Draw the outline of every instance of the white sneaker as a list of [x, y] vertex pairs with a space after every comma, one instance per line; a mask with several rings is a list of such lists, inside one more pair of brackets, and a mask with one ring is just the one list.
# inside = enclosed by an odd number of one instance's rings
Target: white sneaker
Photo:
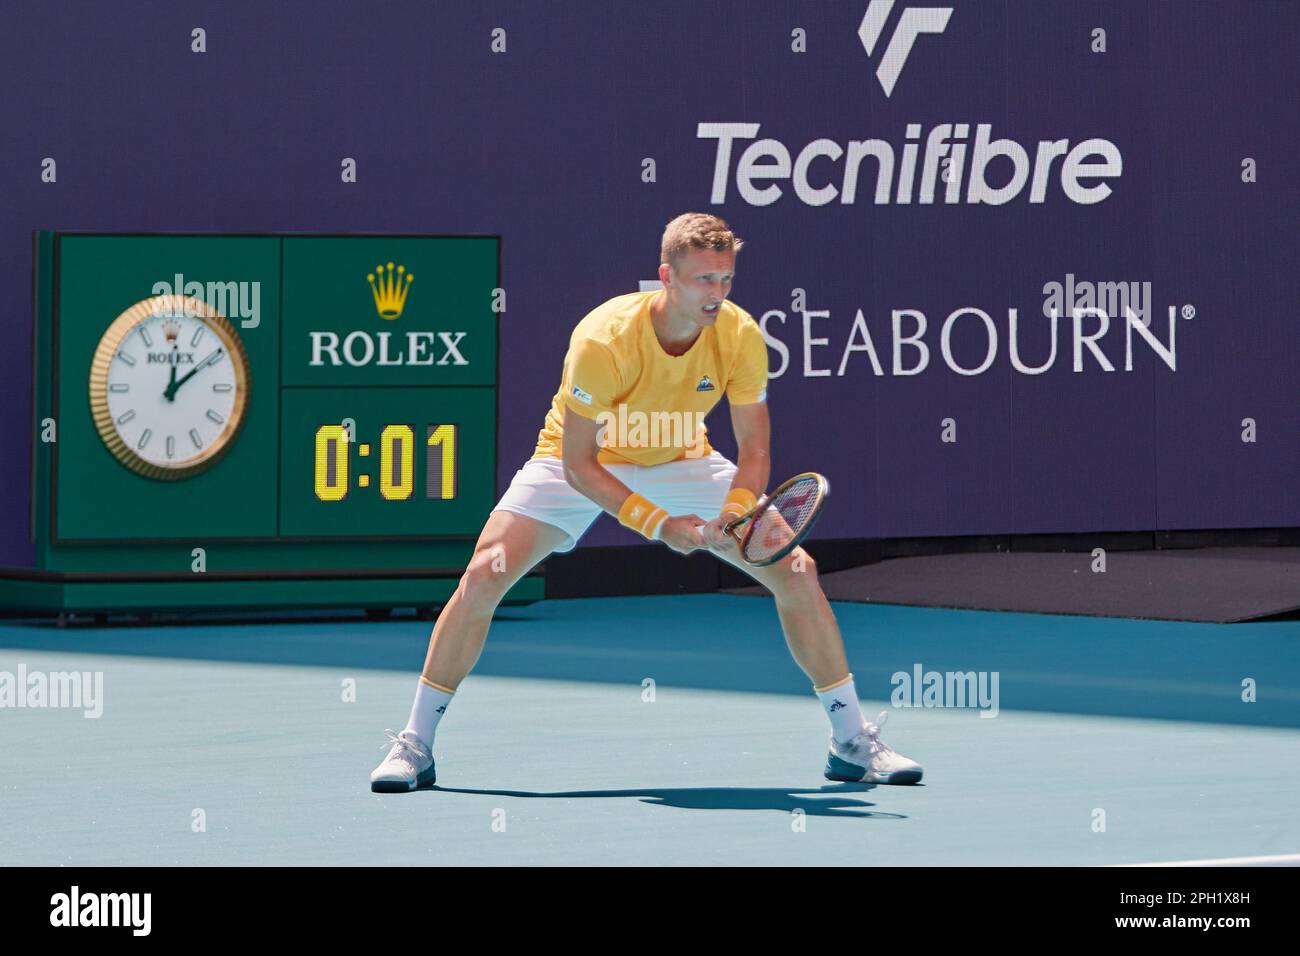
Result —
[[889, 712], [881, 712], [876, 724], [868, 723], [865, 730], [847, 743], [840, 743], [831, 737], [830, 750], [824, 776], [829, 780], [886, 784], [914, 784], [921, 780], [923, 771], [918, 763], [895, 752], [879, 739], [880, 728], [887, 720]]
[[405, 731], [396, 735], [390, 729], [385, 731], [388, 740], [383, 746], [391, 745], [388, 755], [371, 774], [371, 788], [373, 792], [406, 792], [434, 784], [436, 778], [434, 760], [431, 751], [415, 734]]

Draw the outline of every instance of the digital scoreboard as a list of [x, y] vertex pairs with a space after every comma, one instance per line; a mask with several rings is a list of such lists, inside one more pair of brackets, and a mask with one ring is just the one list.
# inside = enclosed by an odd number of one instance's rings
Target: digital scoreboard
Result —
[[[9, 581], [3, 603], [61, 611], [284, 606], [433, 607], [449, 597], [495, 500], [500, 239], [492, 236], [134, 235], [39, 233], [36, 238], [36, 408], [32, 523], [38, 563], [17, 602]], [[511, 599], [540, 598], [540, 578], [523, 579]]]

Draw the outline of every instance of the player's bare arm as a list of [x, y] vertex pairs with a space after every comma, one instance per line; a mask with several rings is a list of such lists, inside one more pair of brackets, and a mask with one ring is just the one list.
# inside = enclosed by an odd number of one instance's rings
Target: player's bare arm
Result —
[[[577, 490], [612, 515], [621, 519], [621, 511], [633, 492], [621, 481], [609, 472], [598, 460], [600, 424], [566, 408], [564, 418], [564, 440], [562, 455], [565, 478]], [[706, 524], [702, 518], [694, 514], [668, 517], [660, 524], [657, 537], [675, 551], [685, 554], [707, 546], [698, 528]]]
[[[770, 475], [770, 418], [766, 401], [741, 405], [730, 405], [731, 420], [738, 447], [736, 463], [737, 468], [731, 487], [748, 490], [760, 496], [766, 488]], [[734, 552], [736, 541], [722, 530], [733, 515], [719, 515], [710, 520], [700, 531], [710, 549], [726, 553]]]

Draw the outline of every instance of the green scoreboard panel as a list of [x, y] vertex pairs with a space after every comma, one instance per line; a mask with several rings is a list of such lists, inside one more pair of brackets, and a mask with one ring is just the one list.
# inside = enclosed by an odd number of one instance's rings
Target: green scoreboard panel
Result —
[[[0, 583], [0, 604], [62, 611], [161, 610], [272, 606], [434, 607], [450, 595], [495, 500], [500, 239], [491, 236], [130, 235], [40, 233], [36, 238], [36, 403], [33, 516], [38, 568], [24, 580]], [[515, 601], [540, 598], [540, 578], [528, 577], [510, 595]]]

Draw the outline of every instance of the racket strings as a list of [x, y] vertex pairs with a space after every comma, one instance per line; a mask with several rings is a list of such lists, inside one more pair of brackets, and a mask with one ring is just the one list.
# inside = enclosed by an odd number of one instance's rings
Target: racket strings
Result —
[[747, 543], [746, 556], [750, 561], [763, 561], [778, 553], [796, 539], [815, 516], [822, 496], [819, 481], [811, 476], [806, 479], [794, 482], [775, 496], [759, 516]]

